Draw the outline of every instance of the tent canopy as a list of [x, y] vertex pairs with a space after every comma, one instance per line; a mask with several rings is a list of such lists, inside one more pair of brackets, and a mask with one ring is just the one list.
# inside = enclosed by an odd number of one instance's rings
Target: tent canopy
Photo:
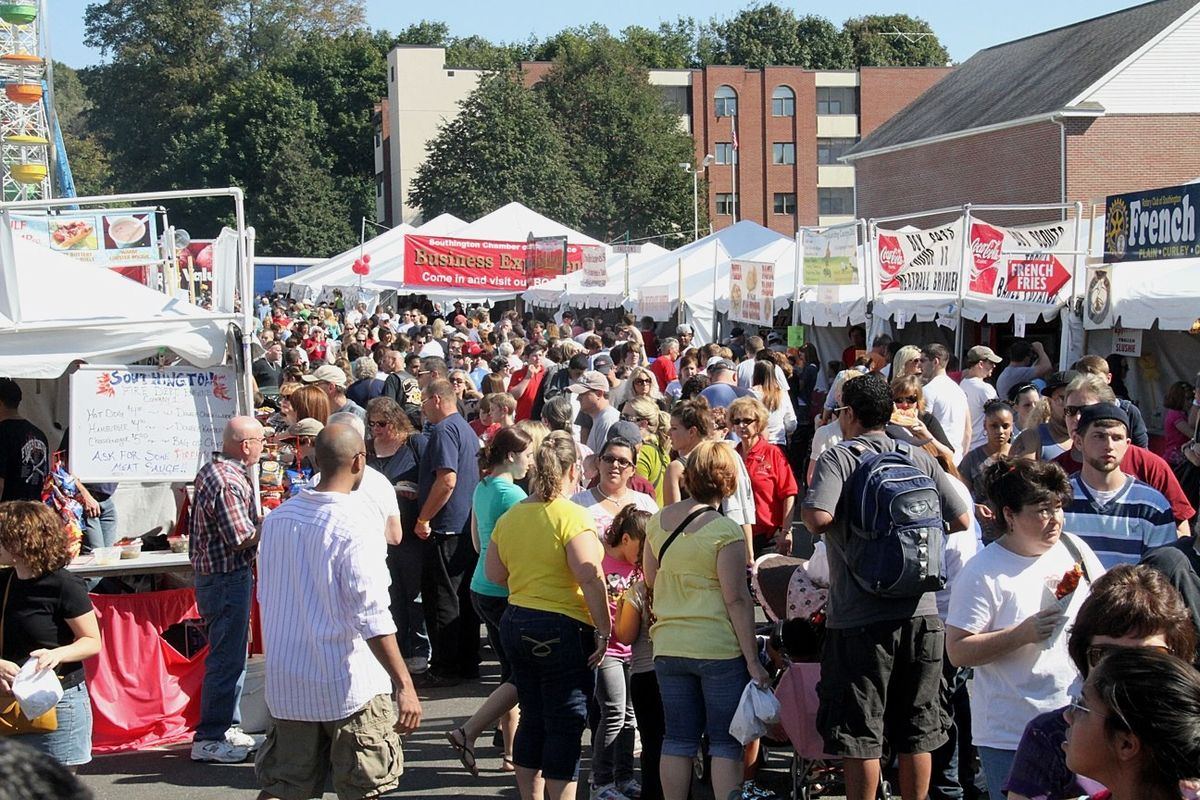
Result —
[[613, 253], [608, 256], [606, 263], [606, 281], [604, 287], [591, 287], [583, 285], [584, 273], [582, 269], [564, 276], [558, 277], [527, 290], [522, 296], [524, 300], [532, 305], [555, 308], [565, 304], [564, 298], [567, 293], [577, 295], [593, 288], [600, 290], [609, 287], [619, 286], [623, 293], [625, 277], [626, 258], [631, 272], [642, 264], [669, 251], [659, 245], [648, 243], [643, 245], [640, 253], [627, 255], [619, 253]]
[[19, 321], [0, 315], [0, 373], [9, 377], [53, 378], [62, 374], [75, 359], [94, 363], [127, 363], [155, 355], [161, 347], [169, 349], [196, 366], [210, 366], [224, 362], [227, 344], [226, 319], [147, 287], [106, 268], [89, 265], [26, 240], [13, 239], [20, 317]]
[[1118, 264], [1109, 267], [1112, 282], [1113, 316], [1122, 328], [1150, 330], [1156, 321], [1160, 330], [1188, 331], [1200, 316], [1200, 257]]

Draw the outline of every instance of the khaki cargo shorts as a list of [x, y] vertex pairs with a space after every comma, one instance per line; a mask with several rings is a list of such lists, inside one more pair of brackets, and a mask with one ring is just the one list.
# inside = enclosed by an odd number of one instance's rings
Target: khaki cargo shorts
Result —
[[392, 698], [387, 694], [375, 696], [364, 708], [347, 718], [329, 722], [274, 720], [264, 744], [256, 756], [255, 769], [260, 789], [283, 800], [306, 800], [323, 796], [327, 776], [332, 773], [333, 788], [340, 800], [363, 800], [376, 797], [396, 787], [403, 770], [403, 756], [399, 738], [393, 729], [395, 714]]

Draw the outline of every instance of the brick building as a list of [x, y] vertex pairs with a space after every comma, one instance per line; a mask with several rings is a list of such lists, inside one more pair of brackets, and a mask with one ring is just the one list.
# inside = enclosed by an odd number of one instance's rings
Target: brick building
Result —
[[[694, 138], [696, 165], [714, 156], [706, 170], [708, 216], [715, 229], [726, 227], [741, 219], [749, 219], [783, 233], [792, 234], [799, 225], [835, 224], [855, 217], [855, 167], [838, 161], [859, 140], [951, 72], [950, 68], [865, 68], [860, 71], [815, 71], [794, 67], [769, 67], [758, 71], [735, 66], [716, 66], [692, 70], [649, 70], [649, 81], [660, 90], [665, 104], [678, 114], [681, 128]], [[380, 223], [421, 222], [421, 210], [408, 202], [409, 186], [426, 154], [426, 144], [436, 133], [438, 124], [458, 113], [458, 104], [477, 85], [481, 71], [457, 69], [445, 64], [442, 48], [397, 47], [389, 55], [389, 94], [376, 118], [377, 209]], [[545, 63], [522, 64], [528, 83], [536, 83], [552, 65]], [[738, 147], [733, 148], [735, 127]]]
[[[931, 90], [879, 126], [845, 156], [857, 171], [859, 217], [881, 217], [964, 204], [1103, 202], [1105, 195], [1190, 181], [1200, 176], [1200, 31], [1200, 4], [1193, 0], [1159, 0], [980, 51]], [[989, 213], [988, 219], [1001, 224], [1045, 220], [1047, 212], [1004, 215]]]

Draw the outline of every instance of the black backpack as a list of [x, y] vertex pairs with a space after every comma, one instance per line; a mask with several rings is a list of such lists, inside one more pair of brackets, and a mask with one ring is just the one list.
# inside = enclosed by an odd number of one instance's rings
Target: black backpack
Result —
[[941, 510], [941, 499], [935, 481], [914, 462], [910, 445], [897, 441], [895, 451], [877, 453], [860, 442], [849, 441], [839, 444], [854, 453], [860, 461], [845, 486], [845, 509], [848, 514], [848, 533], [842, 555], [851, 576], [864, 592], [880, 598], [911, 598], [944, 588], [946, 583], [944, 553], [946, 529]]

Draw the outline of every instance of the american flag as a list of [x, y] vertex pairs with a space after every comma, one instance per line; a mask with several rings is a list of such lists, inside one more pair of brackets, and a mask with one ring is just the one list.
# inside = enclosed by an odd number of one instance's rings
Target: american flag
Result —
[[732, 145], [732, 149], [736, 152], [738, 149], [738, 142], [736, 128], [735, 117], [731, 117]]

